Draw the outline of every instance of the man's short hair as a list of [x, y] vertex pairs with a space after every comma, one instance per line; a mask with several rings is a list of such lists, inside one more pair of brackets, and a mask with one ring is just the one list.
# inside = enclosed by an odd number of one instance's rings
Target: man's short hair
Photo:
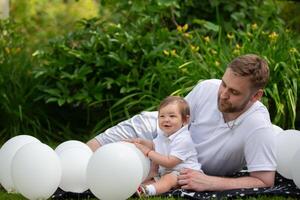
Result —
[[238, 57], [234, 59], [231, 63], [229, 63], [227, 67], [237, 74], [244, 77], [248, 76], [250, 79], [252, 86], [253, 89], [260, 89], [264, 88], [267, 84], [269, 77], [269, 69], [267, 61], [258, 56], [254, 54], [247, 54]]

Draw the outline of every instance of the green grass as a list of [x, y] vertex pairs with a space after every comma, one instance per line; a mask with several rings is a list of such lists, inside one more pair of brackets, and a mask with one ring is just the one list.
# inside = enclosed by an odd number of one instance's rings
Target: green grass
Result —
[[[296, 200], [296, 198], [289, 197], [273, 196], [275, 197], [265, 196], [261, 196], [257, 197], [251, 197], [239, 198], [236, 200], [242, 200], [240, 199], [247, 200], [283, 200]], [[0, 186], [0, 200], [27, 200], [20, 194], [9, 194], [3, 189], [1, 185]], [[146, 198], [144, 199], [155, 200], [166, 200], [166, 199], [170, 200], [174, 200], [177, 198], [167, 198], [157, 197], [153, 197], [151, 198]], [[130, 198], [130, 200], [136, 200], [136, 198]], [[90, 199], [88, 200], [97, 200], [94, 198]], [[179, 199], [178, 197], [177, 200]], [[70, 198], [69, 200], [71, 200]]]

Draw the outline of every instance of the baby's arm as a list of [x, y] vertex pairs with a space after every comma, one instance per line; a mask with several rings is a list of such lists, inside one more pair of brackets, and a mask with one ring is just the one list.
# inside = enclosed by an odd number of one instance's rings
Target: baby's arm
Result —
[[[145, 150], [152, 149], [150, 150], [154, 149], [154, 145], [153, 141], [145, 139], [139, 138], [131, 138], [133, 139], [128, 139], [124, 140], [124, 141], [136, 144], [140, 144], [145, 146], [149, 148]], [[140, 150], [144, 153], [141, 149]]]
[[[155, 163], [164, 167], [168, 168], [172, 168], [176, 166], [177, 165], [183, 161], [174, 156], [166, 156], [156, 152], [153, 150], [153, 146], [150, 148], [147, 146], [140, 143], [134, 143], [136, 146], [138, 148], [150, 159]], [[152, 144], [153, 145], [153, 142]]]

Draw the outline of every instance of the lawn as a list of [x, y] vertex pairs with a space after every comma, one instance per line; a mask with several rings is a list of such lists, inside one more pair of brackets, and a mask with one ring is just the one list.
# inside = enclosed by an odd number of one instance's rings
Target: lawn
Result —
[[[26, 198], [19, 194], [10, 194], [6, 193], [6, 191], [0, 185], [0, 200], [25, 200]], [[296, 200], [296, 198], [288, 197], [282, 197], [278, 196], [274, 197], [266, 196], [262, 196], [258, 197], [252, 197], [238, 198], [237, 200], [271, 200]], [[177, 199], [175, 198], [167, 198], [155, 197], [151, 197], [153, 198], [148, 198], [146, 199], [153, 200], [166, 200], [164, 199], [173, 200]], [[129, 200], [133, 200], [137, 198], [132, 198]], [[73, 198], [71, 198], [67, 200], [71, 200]], [[93, 200], [95, 199], [90, 199], [89, 197], [89, 200]]]

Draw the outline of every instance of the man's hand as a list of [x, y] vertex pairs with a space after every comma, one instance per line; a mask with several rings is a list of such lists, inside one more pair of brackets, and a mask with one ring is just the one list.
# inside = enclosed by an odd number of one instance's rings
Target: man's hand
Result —
[[207, 191], [212, 190], [212, 180], [210, 180], [210, 176], [208, 176], [203, 173], [202, 172], [190, 169], [182, 169], [178, 178], [178, 184], [182, 187], [180, 188], [185, 189], [197, 191]]
[[87, 145], [87, 147], [88, 145], [93, 152], [94, 152], [99, 148], [102, 146], [95, 138], [94, 138], [90, 140], [86, 143]]
[[275, 171], [263, 171], [251, 172], [249, 176], [240, 177], [234, 178], [228, 177], [224, 177], [210, 176], [198, 171], [190, 169], [182, 169], [178, 178], [178, 183], [182, 189], [187, 189], [197, 191], [218, 191], [234, 189], [247, 188], [270, 187], [272, 187], [274, 183]]

